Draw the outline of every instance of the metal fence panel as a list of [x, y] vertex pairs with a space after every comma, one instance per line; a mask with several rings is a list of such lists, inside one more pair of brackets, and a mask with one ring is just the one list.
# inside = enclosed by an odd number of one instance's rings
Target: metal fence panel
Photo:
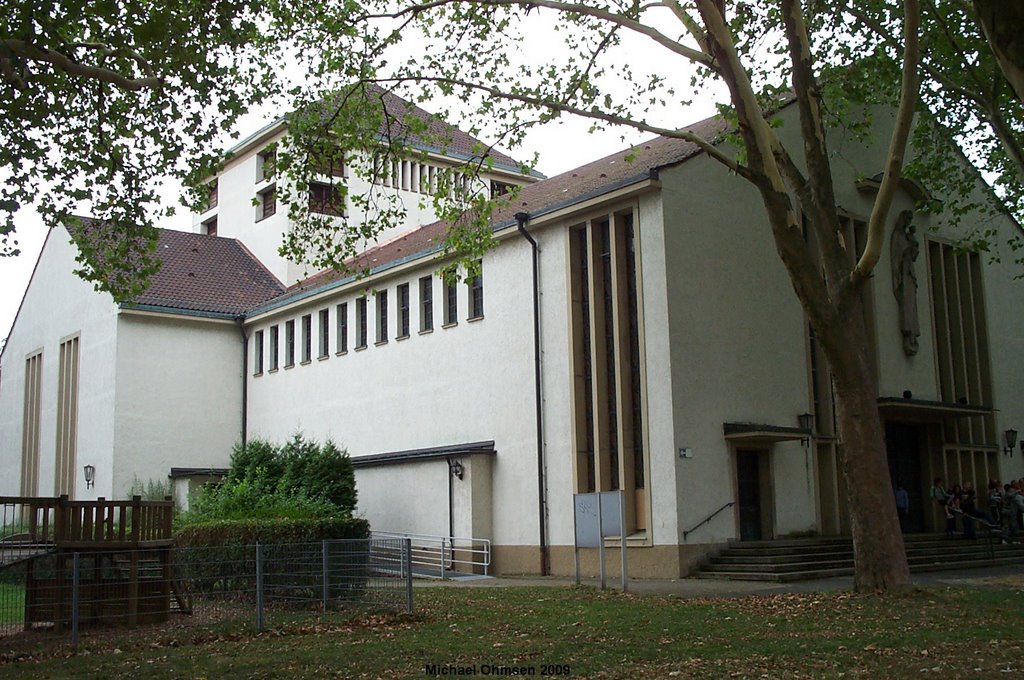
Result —
[[305, 543], [83, 552], [38, 555], [0, 567], [0, 638], [6, 643], [18, 636], [74, 636], [120, 628], [129, 629], [172, 621], [204, 624], [227, 622], [263, 627], [286, 623], [309, 615], [355, 607], [411, 611], [411, 571], [406, 543], [396, 538]]

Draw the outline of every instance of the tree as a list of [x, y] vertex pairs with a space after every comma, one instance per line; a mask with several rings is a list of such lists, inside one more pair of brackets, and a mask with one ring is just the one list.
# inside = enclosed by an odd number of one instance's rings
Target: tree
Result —
[[18, 254], [14, 217], [17, 210], [34, 204], [50, 226], [68, 222], [70, 216], [81, 210], [116, 227], [117, 240], [82, 240], [79, 274], [119, 300], [131, 298], [157, 266], [155, 222], [174, 210], [160, 204], [159, 188], [168, 177], [183, 181], [202, 177], [220, 160], [219, 137], [248, 106], [271, 93], [275, 84], [271, 50], [274, 36], [266, 31], [277, 17], [265, 4], [248, 0], [180, 0], [133, 3], [84, 3], [65, 0], [14, 0], [0, 9], [0, 215], [0, 255]]
[[[889, 485], [887, 465], [861, 294], [879, 258], [918, 99], [918, 1], [905, 0], [901, 17], [901, 66], [897, 71], [897, 111], [883, 178], [870, 220], [866, 248], [858, 258], [845, 250], [833, 188], [827, 134], [833, 111], [850, 111], [864, 102], [847, 99], [826, 67], [835, 47], [836, 20], [853, 22], [851, 15], [805, 9], [798, 0], [732, 4], [719, 0], [667, 1], [642, 4], [628, 0], [580, 3], [569, 0], [435, 0], [392, 4], [370, 0], [362, 4], [364, 14], [352, 18], [361, 30], [323, 43], [323, 35], [300, 42], [298, 50], [312, 60], [326, 52], [335, 64], [361, 55], [361, 79], [396, 85], [414, 84], [421, 97], [457, 96], [461, 110], [477, 111], [477, 122], [499, 118], [508, 142], [517, 142], [526, 126], [565, 114], [581, 115], [601, 125], [621, 125], [690, 141], [737, 176], [751, 183], [760, 193], [777, 250], [827, 358], [834, 377], [845, 481], [850, 501], [856, 559], [855, 587], [871, 591], [905, 587], [910, 579]], [[733, 124], [736, 150], [670, 124], [650, 123], [651, 116], [677, 117], [701, 86], [712, 81], [725, 85], [730, 101], [721, 111]], [[664, 49], [665, 59], [695, 68], [687, 97], [664, 74], [644, 72], [645, 65], [633, 62], [625, 42], [639, 35]], [[531, 59], [517, 51], [516, 33], [549, 16], [567, 48], [557, 61]], [[802, 148], [787, 149], [775, 129], [775, 113], [788, 97], [798, 112]], [[387, 60], [387, 50], [417, 35], [413, 53]], [[465, 211], [459, 223], [486, 224], [487, 214]], [[345, 124], [318, 134], [344, 140], [352, 130]], [[334, 114], [317, 116], [319, 121], [345, 119]], [[804, 224], [814, 238], [804, 239]]]
[[[906, 171], [922, 184], [962, 205], [974, 202], [968, 195], [976, 178], [948, 172], [958, 164], [950, 161], [951, 137], [982, 173], [993, 179], [1002, 204], [979, 206], [990, 211], [1008, 209], [1019, 217], [1024, 216], [1024, 86], [1024, 51], [1011, 38], [1024, 32], [1024, 6], [1017, 2], [998, 0], [978, 0], [974, 2], [923, 2], [921, 28], [922, 102], [933, 125], [918, 127], [913, 142], [919, 157]], [[831, 55], [834, 67], [867, 71], [872, 75], [861, 82], [878, 93], [892, 81], [886, 74], [903, 53], [899, 32], [903, 12], [899, 0], [866, 0], [847, 4], [846, 10], [856, 22], [841, 22], [836, 30], [848, 32], [842, 48]], [[988, 248], [992, 236], [980, 231], [970, 239], [976, 247]]]

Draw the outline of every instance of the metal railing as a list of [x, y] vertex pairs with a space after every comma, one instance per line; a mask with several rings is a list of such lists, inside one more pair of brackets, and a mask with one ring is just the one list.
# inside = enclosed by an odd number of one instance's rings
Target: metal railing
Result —
[[708, 523], [715, 517], [727, 508], [732, 507], [735, 503], [735, 501], [729, 501], [688, 530], [683, 531], [683, 539], [685, 540], [687, 536], [695, 531], [695, 530]]
[[282, 623], [353, 606], [413, 611], [411, 548], [410, 540], [373, 538], [305, 543], [185, 548], [162, 548], [56, 553], [45, 554], [0, 569], [0, 639], [6, 647], [38, 640], [39, 636], [67, 636], [76, 647], [79, 635], [116, 628], [158, 631], [161, 624], [202, 626], [225, 623], [252, 623], [260, 632], [269, 624]]
[[411, 562], [415, 576], [449, 578], [455, 573], [467, 573], [488, 575], [491, 562], [491, 540], [472, 537], [455, 537], [395, 532], [383, 532], [373, 531], [373, 538], [409, 540], [411, 545]]

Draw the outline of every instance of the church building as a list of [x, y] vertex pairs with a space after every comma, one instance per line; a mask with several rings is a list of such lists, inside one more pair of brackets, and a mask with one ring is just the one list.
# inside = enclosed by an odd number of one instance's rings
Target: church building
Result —
[[[76, 248], [64, 229], [50, 233], [0, 361], [0, 495], [124, 496], [134, 480], [174, 478], [181, 494], [226, 469], [232, 445], [243, 439], [329, 438], [350, 453], [356, 470], [360, 510], [375, 530], [489, 541], [493, 573], [572, 573], [575, 492], [623, 490], [630, 572], [637, 577], [684, 577], [705, 555], [730, 541], [849, 533], [829, 369], [778, 256], [758, 193], [688, 142], [659, 137], [551, 178], [521, 174], [518, 162], [496, 151], [471, 182], [480, 192], [522, 188], [492, 219], [496, 246], [482, 257], [480, 275], [449, 285], [439, 276], [445, 227], [421, 199], [441, 172], [456, 172], [481, 145], [452, 127], [452, 145], [395, 164], [380, 189], [396, 193], [407, 206], [408, 221], [379, 236], [357, 259], [366, 276], [308, 271], [277, 254], [289, 222], [279, 202], [271, 155], [288, 126], [281, 120], [239, 144], [210, 186], [210, 205], [193, 219], [193, 233], [161, 231], [162, 267], [137, 301], [119, 306], [73, 275]], [[1024, 383], [1024, 285], [1013, 257], [963, 251], [943, 213], [914, 212], [928, 188], [906, 182], [893, 205], [885, 250], [867, 290], [870, 334], [892, 477], [910, 492], [910, 531], [935, 531], [940, 520], [926, 493], [933, 477], [983, 488], [989, 479], [1024, 477], [1024, 448], [1017, 448], [1015, 432], [1024, 426], [1024, 405], [1012, 392]], [[848, 244], [862, 243], [886, 150], [884, 133], [872, 143], [836, 137], [835, 188]], [[994, 231], [997, 248], [1022, 230], [1009, 216], [977, 216], [979, 229]], [[310, 202], [328, 205], [332, 183], [349, 177], [338, 167], [310, 186]], [[713, 118], [690, 128], [711, 139], [725, 123]]]

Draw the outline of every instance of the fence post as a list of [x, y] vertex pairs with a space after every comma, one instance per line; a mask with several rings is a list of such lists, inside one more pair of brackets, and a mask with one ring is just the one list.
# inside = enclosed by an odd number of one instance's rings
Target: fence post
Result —
[[80, 553], [74, 552], [72, 562], [72, 594], [71, 611], [72, 645], [73, 650], [77, 655], [79, 638], [79, 619], [80, 597]]
[[323, 609], [325, 613], [328, 610], [329, 602], [329, 568], [328, 545], [328, 540], [322, 540], [322, 574], [323, 586], [322, 590], [323, 604]]
[[411, 538], [405, 538], [403, 542], [402, 571], [405, 579], [406, 601], [407, 613], [413, 613], [413, 597], [412, 562]]
[[446, 580], [446, 547], [447, 539], [442, 536], [441, 545], [441, 553], [440, 576], [441, 580]]
[[256, 589], [256, 628], [258, 633], [262, 633], [264, 629], [264, 603], [263, 580], [263, 557], [261, 544], [257, 542], [255, 547]]

